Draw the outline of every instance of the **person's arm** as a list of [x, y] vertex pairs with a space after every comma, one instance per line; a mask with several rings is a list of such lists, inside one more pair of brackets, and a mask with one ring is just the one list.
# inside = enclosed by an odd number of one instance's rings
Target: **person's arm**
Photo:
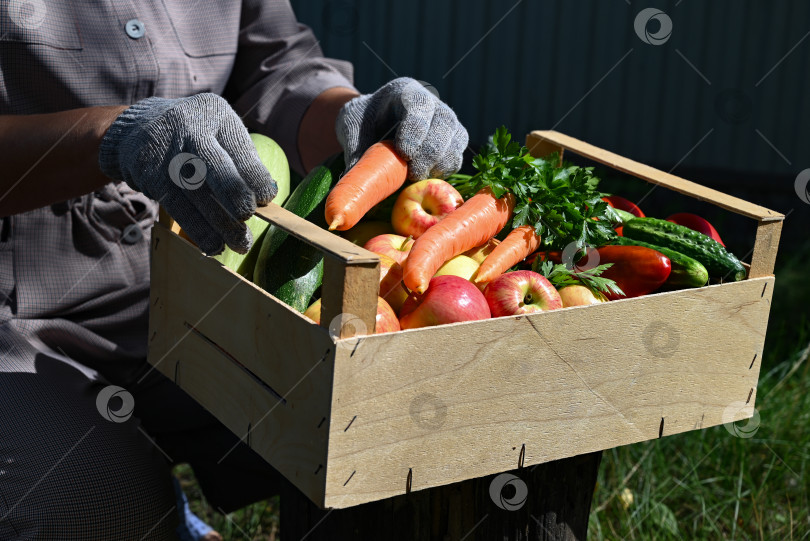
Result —
[[336, 87], [322, 92], [312, 103], [302, 118], [298, 134], [298, 148], [304, 168], [308, 171], [316, 166], [330, 156], [343, 150], [342, 149], [335, 132], [335, 124], [338, 113], [346, 102], [360, 95], [354, 88]]
[[0, 115], [0, 148], [2, 152], [0, 179], [0, 216], [13, 215], [92, 192], [111, 181], [101, 173], [98, 162], [98, 151], [102, 138], [111, 124], [127, 106], [110, 106], [76, 109], [55, 113], [31, 115]]
[[249, 130], [269, 136], [281, 146], [287, 156], [291, 168], [303, 174], [330, 154], [341, 150], [335, 137], [335, 121], [337, 112], [345, 101], [357, 95], [352, 83], [353, 69], [349, 62], [324, 57], [318, 41], [309, 28], [298, 22], [289, 2], [258, 0], [243, 0], [237, 51], [232, 72], [223, 95], [233, 106]]

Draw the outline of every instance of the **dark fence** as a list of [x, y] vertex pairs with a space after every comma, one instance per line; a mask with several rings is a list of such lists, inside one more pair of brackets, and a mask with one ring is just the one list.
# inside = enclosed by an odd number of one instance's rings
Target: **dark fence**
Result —
[[634, 0], [504, 0], [414, 0], [407, 2], [359, 0], [299, 0], [292, 3], [300, 20], [313, 27], [327, 55], [353, 61], [359, 90], [370, 91], [397, 75], [407, 75], [432, 83], [469, 129], [472, 144], [479, 144], [501, 123], [521, 136], [531, 129], [556, 129], [618, 153], [791, 214], [786, 224], [805, 222], [810, 208], [794, 194], [794, 180], [800, 171], [810, 166], [810, 133], [805, 126], [810, 115], [806, 89], [810, 88], [810, 1], [699, 0], [646, 1]]

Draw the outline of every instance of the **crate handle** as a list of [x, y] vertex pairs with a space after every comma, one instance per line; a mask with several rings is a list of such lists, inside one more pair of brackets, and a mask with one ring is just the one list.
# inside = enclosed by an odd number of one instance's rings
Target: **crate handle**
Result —
[[772, 275], [774, 267], [784, 215], [768, 209], [640, 163], [555, 131], [532, 131], [527, 135], [526, 144], [531, 154], [536, 157], [546, 156], [554, 152], [559, 152], [561, 162], [564, 150], [568, 150], [586, 158], [654, 184], [662, 186], [699, 200], [708, 202], [726, 210], [754, 219], [758, 222], [754, 247], [748, 277], [753, 278]]
[[[335, 235], [275, 204], [256, 208], [256, 215], [304, 242], [320, 250], [324, 255], [324, 277], [322, 289], [321, 326], [328, 329], [332, 323], [339, 331], [339, 338], [346, 338], [359, 334], [370, 334], [374, 332], [379, 291], [379, 256], [339, 236]], [[159, 222], [176, 233], [179, 228], [161, 205], [159, 213]]]

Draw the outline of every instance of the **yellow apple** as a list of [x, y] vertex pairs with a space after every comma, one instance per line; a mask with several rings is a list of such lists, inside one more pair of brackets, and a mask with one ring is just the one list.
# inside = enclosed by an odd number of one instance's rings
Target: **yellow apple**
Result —
[[494, 237], [482, 245], [474, 248], [462, 254], [471, 258], [481, 264], [484, 260], [494, 249], [500, 242], [500, 240]]
[[564, 307], [581, 306], [600, 303], [608, 300], [603, 296], [597, 296], [587, 287], [580, 285], [572, 285], [563, 287], [558, 290]]
[[452, 258], [443, 264], [434, 275], [434, 277], [440, 276], [451, 275], [458, 276], [467, 280], [470, 280], [479, 267], [479, 263], [467, 256], [463, 255], [459, 255]]

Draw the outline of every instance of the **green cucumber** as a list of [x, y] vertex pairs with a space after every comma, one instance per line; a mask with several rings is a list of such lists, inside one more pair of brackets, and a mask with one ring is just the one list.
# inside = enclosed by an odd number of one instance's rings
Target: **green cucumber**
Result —
[[677, 251], [664, 247], [625, 237], [619, 237], [609, 244], [628, 246], [640, 246], [653, 249], [661, 253], [671, 260], [671, 271], [665, 285], [673, 287], [700, 287], [708, 283], [709, 275], [705, 266], [698, 261]]
[[[253, 282], [283, 302], [302, 312], [305, 311], [312, 296], [321, 284], [323, 275], [323, 256], [321, 252], [277, 227], [271, 226], [265, 234], [256, 262], [253, 273]], [[329, 192], [337, 182], [344, 168], [343, 155], [337, 155], [311, 171], [296, 187], [282, 207], [307, 220], [325, 228], [325, 201]]]
[[623, 225], [623, 235], [628, 238], [638, 240], [677, 251], [696, 260], [705, 266], [710, 276], [714, 278], [720, 278], [726, 281], [737, 281], [745, 279], [746, 271], [741, 262], [722, 245], [710, 237], [687, 227], [661, 219], [644, 217], [631, 220]]

